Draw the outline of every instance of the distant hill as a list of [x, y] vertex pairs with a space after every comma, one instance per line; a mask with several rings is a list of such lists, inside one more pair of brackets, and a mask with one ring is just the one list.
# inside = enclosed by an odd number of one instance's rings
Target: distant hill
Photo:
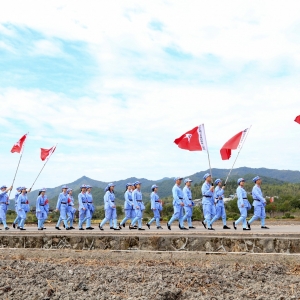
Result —
[[[254, 176], [258, 175], [279, 180], [280, 181], [292, 183], [300, 183], [300, 172], [298, 171], [282, 170], [262, 168], [254, 168], [242, 167], [234, 169], [231, 173], [230, 180], [235, 180], [246, 175], [254, 175]], [[230, 170], [228, 169], [221, 169], [213, 168], [212, 173], [214, 178], [221, 178], [226, 179], [227, 176]], [[199, 181], [203, 180], [203, 176], [208, 170], [200, 172], [190, 176], [194, 179]]]
[[[234, 181], [243, 176], [246, 180], [250, 180], [257, 175], [261, 175], [265, 183], [274, 184], [282, 184], [285, 182], [296, 183], [300, 183], [300, 171], [281, 170], [261, 168], [255, 168], [241, 167], [233, 170], [230, 177], [230, 181]], [[117, 203], [123, 203], [123, 195], [125, 188], [127, 182], [134, 182], [138, 179], [142, 184], [142, 189], [145, 200], [148, 201], [151, 191], [151, 186], [156, 182], [159, 186], [159, 194], [162, 198], [171, 196], [171, 191], [174, 184], [173, 178], [164, 177], [164, 178], [154, 181], [143, 178], [138, 178], [133, 177], [126, 179], [113, 182], [116, 184], [115, 190], [116, 192]], [[66, 184], [74, 190], [75, 198], [76, 198], [79, 191], [79, 187], [83, 184], [88, 184], [93, 186], [93, 195], [97, 205], [102, 205], [103, 201], [104, 189], [108, 183], [96, 180], [83, 176], [75, 181]], [[47, 191], [48, 198], [51, 199], [51, 205], [53, 206], [61, 190], [63, 183], [59, 186], [54, 188], [48, 188]], [[224, 181], [228, 174], [229, 169], [217, 169], [212, 169], [213, 178], [222, 178]], [[196, 183], [203, 182], [203, 175], [209, 171], [205, 170], [186, 177], [185, 178], [189, 177]], [[28, 194], [31, 205], [35, 206], [35, 202], [38, 194], [38, 189]], [[11, 206], [13, 208], [13, 202]]]

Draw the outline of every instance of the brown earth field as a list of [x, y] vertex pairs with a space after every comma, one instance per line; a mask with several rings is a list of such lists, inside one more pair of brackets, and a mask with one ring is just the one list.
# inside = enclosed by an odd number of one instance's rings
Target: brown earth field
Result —
[[20, 299], [35, 300], [74, 299], [78, 300], [87, 299], [161, 299], [169, 300], [176, 299], [265, 299], [300, 299], [300, 255], [262, 254], [208, 254], [196, 252], [154, 252], [132, 251], [86, 251], [64, 250], [16, 249], [0, 249], [0, 299]]

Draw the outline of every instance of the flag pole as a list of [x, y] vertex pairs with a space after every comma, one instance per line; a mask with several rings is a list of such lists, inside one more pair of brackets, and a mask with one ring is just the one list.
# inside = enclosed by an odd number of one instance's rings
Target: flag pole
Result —
[[210, 159], [209, 152], [207, 148], [208, 162], [209, 162], [210, 174], [212, 178], [212, 171]]
[[[16, 178], [17, 174], [20, 164], [23, 154], [26, 142], [27, 136], [29, 133], [29, 131], [26, 135], [26, 138], [23, 144], [22, 151], [21, 155], [20, 156], [16, 171], [14, 176], [13, 181], [11, 186], [13, 186]], [[9, 196], [10, 198], [11, 191], [10, 189]]]
[[[33, 187], [39, 177], [47, 163], [52, 155], [54, 151], [51, 152], [51, 153], [44, 164], [42, 168], [38, 174], [30, 189], [32, 190]], [[56, 149], [57, 145], [56, 143], [55, 149]]]
[[249, 129], [241, 146], [237, 155], [230, 171], [229, 170], [229, 174], [228, 174], [224, 184], [225, 186], [227, 182], [231, 173], [238, 158], [240, 153], [247, 138], [249, 133], [252, 126], [251, 124], [249, 128]]

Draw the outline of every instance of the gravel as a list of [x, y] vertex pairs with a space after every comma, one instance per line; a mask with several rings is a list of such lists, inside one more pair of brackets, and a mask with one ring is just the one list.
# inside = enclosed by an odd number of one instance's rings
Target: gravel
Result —
[[122, 252], [21, 249], [0, 249], [0, 267], [1, 271], [0, 290], [0, 299], [52, 300], [57, 299], [71, 300], [96, 299], [132, 299], [159, 299], [163, 300], [194, 299], [277, 299], [300, 299], [300, 256], [284, 255], [261, 255], [224, 254], [218, 255], [193, 252]]

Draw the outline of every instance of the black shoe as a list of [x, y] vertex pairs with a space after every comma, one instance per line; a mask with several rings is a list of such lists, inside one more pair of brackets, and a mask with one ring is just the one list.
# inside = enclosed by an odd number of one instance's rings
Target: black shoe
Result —
[[68, 226], [66, 229], [67, 230], [71, 230]]
[[124, 222], [122, 226], [123, 226], [124, 229], [125, 227], [125, 223]]
[[209, 230], [213, 230], [214, 232], [215, 229], [211, 227], [207, 229]]
[[121, 229], [119, 228], [115, 228], [113, 229], [119, 231]]
[[137, 227], [130, 225], [129, 224], [129, 229], [132, 230], [137, 229]]
[[43, 230], [43, 228], [38, 228], [38, 230]]
[[143, 231], [146, 229], [140, 228], [137, 229]]
[[247, 228], [243, 228], [244, 231], [250, 231], [252, 229]]
[[17, 225], [17, 229], [20, 229], [19, 225], [18, 227]]
[[48, 228], [43, 227], [43, 230], [46, 230]]
[[65, 228], [65, 225], [63, 223], [63, 228]]
[[71, 229], [73, 229], [71, 230], [75, 229], [72, 225], [70, 228]]
[[146, 224], [148, 228], [149, 230], [150, 228], [150, 224], [146, 223]]
[[178, 224], [179, 230], [181, 228], [180, 223]]
[[171, 224], [170, 226], [167, 222], [167, 226], [170, 231], [171, 229]]
[[251, 227], [248, 221], [247, 222], [248, 229], [251, 229]]
[[134, 225], [135, 229], [137, 229], [139, 227], [136, 225]]
[[86, 230], [93, 230], [95, 228], [91, 227], [87, 227]]
[[99, 224], [99, 229], [102, 231], [104, 231], [103, 226], [102, 228]]
[[5, 230], [9, 230], [9, 227], [5, 227]]
[[190, 226], [189, 229], [196, 229], [196, 227], [192, 226]]
[[188, 230], [188, 228], [187, 228], [183, 226], [184, 227], [180, 227], [180, 230]]
[[16, 228], [16, 224], [14, 223], [12, 224], [13, 228]]
[[223, 229], [232, 229], [226, 225], [225, 226], [224, 224]]
[[62, 230], [60, 228], [56, 226], [55, 229], [60, 230]]
[[203, 225], [205, 229], [207, 229], [206, 224], [205, 225], [204, 221], [202, 221], [202, 225]]
[[270, 229], [266, 226], [261, 226], [261, 229]]
[[115, 229], [113, 228], [115, 227], [110, 227], [111, 230]]
[[237, 229], [237, 228], [235, 224], [235, 222], [233, 222], [233, 226], [236, 231]]
[[19, 229], [23, 231], [27, 229], [25, 229], [20, 227]]
[[85, 230], [83, 228], [79, 228], [79, 230]]
[[164, 229], [160, 226], [157, 226], [157, 229]]

